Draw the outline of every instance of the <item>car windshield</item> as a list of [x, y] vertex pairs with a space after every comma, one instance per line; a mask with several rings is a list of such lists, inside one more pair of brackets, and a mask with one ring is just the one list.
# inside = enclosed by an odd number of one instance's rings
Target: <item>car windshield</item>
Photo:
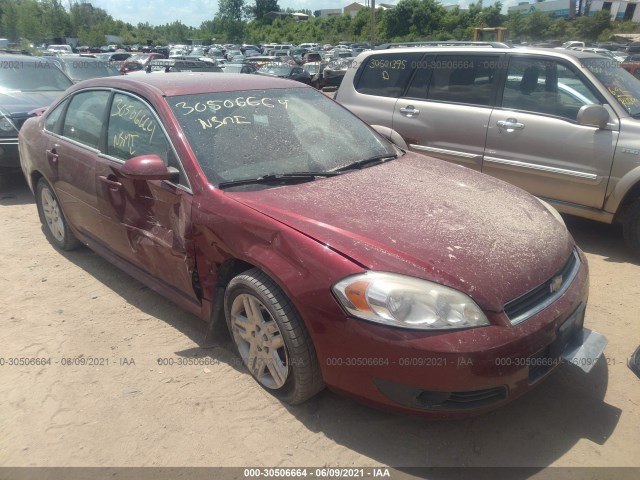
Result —
[[129, 57], [128, 61], [133, 62], [142, 62], [146, 61], [149, 57], [149, 55], [137, 54], [138, 55], [133, 55], [130, 57]]
[[52, 63], [47, 61], [38, 60], [36, 61], [23, 61], [7, 62], [7, 68], [0, 69], [0, 90], [25, 91], [63, 91], [73, 84], [62, 72], [59, 68]]
[[319, 72], [320, 68], [319, 64], [305, 64], [303, 68], [306, 71], [310, 74], [313, 75]]
[[79, 81], [91, 78], [113, 76], [119, 75], [119, 71], [116, 65], [101, 61], [94, 62], [78, 60], [74, 60], [65, 62], [67, 74], [75, 81]]
[[226, 73], [241, 73], [242, 71], [242, 65], [234, 65], [226, 64], [223, 70]]
[[257, 72], [273, 75], [280, 76], [287, 76], [291, 73], [292, 67], [284, 66], [263, 65]]
[[300, 172], [332, 172], [360, 160], [397, 153], [396, 148], [343, 108], [315, 90], [306, 88], [256, 90], [174, 96], [166, 98], [211, 184], [270, 175], [283, 175]]
[[588, 58], [590, 59], [582, 59], [583, 64], [595, 75], [632, 117], [640, 116], [640, 82], [633, 75], [610, 60], [606, 59]]

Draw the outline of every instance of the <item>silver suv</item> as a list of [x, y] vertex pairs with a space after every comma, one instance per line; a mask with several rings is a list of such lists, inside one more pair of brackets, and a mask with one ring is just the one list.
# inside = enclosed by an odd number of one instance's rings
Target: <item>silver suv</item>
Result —
[[622, 222], [626, 244], [640, 256], [640, 82], [611, 59], [593, 53], [565, 50], [459, 47], [424, 47], [369, 51], [359, 55], [348, 70], [336, 96], [337, 100], [403, 148], [473, 168], [512, 183], [546, 200], [562, 212], [609, 223]]

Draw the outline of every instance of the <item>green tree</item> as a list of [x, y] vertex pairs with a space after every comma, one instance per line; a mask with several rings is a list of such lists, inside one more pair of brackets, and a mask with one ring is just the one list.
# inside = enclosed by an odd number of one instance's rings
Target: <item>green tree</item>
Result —
[[278, 4], [278, 0], [255, 0], [255, 4], [245, 7], [249, 17], [255, 19], [259, 21], [265, 21], [272, 22], [264, 16], [270, 12], [279, 12], [281, 9]]
[[610, 16], [610, 12], [606, 10], [601, 10], [594, 15], [589, 17], [583, 16], [576, 18], [571, 27], [572, 34], [577, 38], [584, 40], [596, 40], [602, 32], [610, 28], [611, 24]]
[[222, 31], [227, 41], [236, 42], [242, 41], [243, 37], [245, 23], [242, 21], [244, 13], [244, 0], [219, 0], [219, 8], [216, 17], [222, 22]]

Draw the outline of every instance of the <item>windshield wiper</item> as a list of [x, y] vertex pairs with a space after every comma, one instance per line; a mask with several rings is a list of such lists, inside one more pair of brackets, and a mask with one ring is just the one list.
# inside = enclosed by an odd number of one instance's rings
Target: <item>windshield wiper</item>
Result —
[[314, 180], [318, 177], [327, 177], [339, 175], [341, 172], [333, 171], [328, 172], [297, 172], [285, 174], [269, 174], [259, 177], [233, 180], [220, 182], [217, 188], [223, 188], [231, 186], [254, 184], [285, 183], [300, 183]]
[[337, 172], [337, 173], [353, 169], [361, 169], [369, 166], [386, 162], [386, 161], [398, 158], [398, 154], [394, 153], [388, 153], [371, 157], [354, 162], [334, 170], [331, 172]]

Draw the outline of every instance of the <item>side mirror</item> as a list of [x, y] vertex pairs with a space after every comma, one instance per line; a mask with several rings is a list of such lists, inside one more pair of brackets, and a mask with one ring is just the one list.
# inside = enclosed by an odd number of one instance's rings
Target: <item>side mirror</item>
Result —
[[577, 115], [577, 121], [579, 125], [593, 126], [603, 130], [606, 127], [609, 119], [609, 112], [601, 105], [597, 105], [586, 105], [581, 107]]
[[174, 173], [169, 170], [162, 159], [157, 155], [154, 154], [150, 155], [143, 155], [134, 157], [125, 162], [120, 171], [124, 177], [136, 180], [169, 180], [174, 177]]
[[403, 150], [407, 151], [409, 150], [408, 146], [402, 137], [394, 130], [390, 128], [379, 125], [371, 125], [372, 128], [381, 135], [383, 136], [393, 143], [398, 147]]

